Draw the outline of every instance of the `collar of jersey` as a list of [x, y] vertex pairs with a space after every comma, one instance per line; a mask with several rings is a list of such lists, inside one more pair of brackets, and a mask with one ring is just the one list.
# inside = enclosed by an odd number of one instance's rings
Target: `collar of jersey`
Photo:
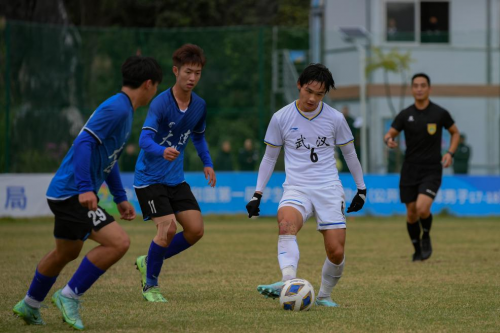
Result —
[[189, 108], [191, 104], [192, 100], [192, 94], [191, 94], [189, 103], [187, 108], [185, 109], [187, 110], [182, 111], [179, 106], [177, 102], [173, 93], [173, 85], [170, 89], [171, 97], [173, 100], [177, 108], [177, 111], [182, 114], [185, 114]]
[[311, 121], [316, 118], [322, 113], [323, 107], [324, 106], [323, 102], [321, 102], [321, 106], [320, 110], [315, 116], [311, 117], [307, 117], [304, 112], [299, 109], [298, 104], [298, 100], [296, 100], [295, 103], [296, 110], [298, 111], [301, 116]]
[[125, 92], [121, 91], [118, 93], [120, 93], [126, 96], [126, 97], [129, 102], [132, 109], [132, 111], [134, 111], [133, 109], [133, 105], [131, 100], [130, 98]]
[[418, 112], [427, 112], [430, 108], [432, 103], [429, 99], [429, 103], [427, 107], [423, 109], [418, 109], [415, 104], [415, 102], [413, 105], [414, 109]]

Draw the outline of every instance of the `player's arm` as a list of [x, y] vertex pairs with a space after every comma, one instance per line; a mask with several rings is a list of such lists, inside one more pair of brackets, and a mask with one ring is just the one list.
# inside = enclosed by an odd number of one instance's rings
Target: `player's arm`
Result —
[[114, 202], [117, 204], [127, 200], [127, 195], [122, 183], [119, 170], [118, 163], [115, 164], [106, 179], [106, 182], [113, 197]]
[[362, 168], [357, 156], [353, 142], [350, 143], [339, 147], [340, 148], [350, 172], [354, 179], [356, 186], [358, 190], [349, 207], [347, 213], [359, 211], [363, 206], [366, 200], [366, 192], [367, 194], [366, 186], [364, 180]]
[[451, 134], [450, 145], [448, 151], [443, 155], [441, 163], [445, 168], [449, 167], [452, 163], [453, 157], [458, 147], [460, 136], [459, 130], [455, 124], [454, 124], [448, 128], [449, 133]]
[[150, 153], [156, 156], [161, 157], [169, 161], [173, 161], [179, 156], [180, 152], [175, 149], [176, 148], [170, 147], [165, 148], [154, 141], [156, 133], [153, 129], [143, 128], [139, 140], [139, 144], [140, 148], [144, 150], [145, 152]]
[[161, 123], [168, 123], [168, 119], [166, 119], [164, 102], [160, 94], [151, 102], [149, 110], [140, 135], [139, 142], [140, 148], [146, 152], [165, 159], [169, 161], [175, 160], [180, 154], [175, 148], [171, 147], [166, 148], [155, 142], [154, 139], [159, 129]]
[[341, 150], [347, 165], [353, 177], [355, 182], [358, 189], [366, 189], [366, 184], [365, 186], [362, 168], [356, 153], [354, 144], [352, 142], [348, 144], [340, 147]]
[[263, 190], [264, 190], [274, 170], [275, 165], [280, 153], [281, 147], [273, 147], [269, 145], [267, 147], [259, 168], [257, 181], [256, 190], [251, 200], [246, 206], [249, 216], [249, 218], [253, 216], [259, 216], [260, 208], [259, 210], [260, 201], [262, 197]]
[[366, 192], [367, 194], [366, 186], [364, 182], [362, 169], [355, 150], [354, 143], [354, 138], [345, 118], [341, 114], [340, 117], [336, 123], [336, 129], [334, 133], [335, 143], [341, 150], [347, 165], [355, 181], [357, 188], [357, 192], [350, 205], [347, 211], [349, 213], [359, 211], [363, 206], [366, 199]]
[[266, 150], [259, 167], [257, 183], [256, 188], [256, 193], [262, 194], [274, 170], [275, 165], [280, 153], [281, 147], [273, 147], [267, 144]]
[[204, 165], [204, 171], [205, 177], [209, 182], [208, 184], [213, 188], [216, 184], [216, 178], [215, 173], [213, 168], [213, 164], [205, 137], [204, 132], [200, 133], [194, 132], [191, 136], [194, 145], [199, 157]]
[[94, 189], [91, 178], [91, 156], [99, 143], [95, 137], [85, 130], [84, 129], [74, 141], [73, 167], [74, 166], [75, 181], [79, 194], [79, 201], [82, 206], [94, 211], [97, 210], [97, 198], [95, 194], [96, 189]]
[[121, 179], [119, 170], [118, 163], [115, 163], [110, 173], [107, 177], [106, 182], [113, 197], [114, 202], [116, 203], [122, 219], [129, 220], [133, 220], [135, 217], [135, 210], [132, 205], [128, 202], [126, 192], [123, 186]]
[[75, 181], [79, 194], [79, 200], [80, 204], [90, 210], [97, 211], [97, 198], [96, 194], [99, 189], [94, 187], [91, 177], [91, 165], [92, 157], [98, 145], [102, 144], [105, 138], [109, 137], [120, 123], [129, 116], [129, 111], [112, 105], [108, 105], [95, 111], [85, 125], [82, 131], [75, 140], [73, 148], [74, 149], [73, 160], [74, 165]]
[[395, 129], [396, 128], [391, 127], [388, 132], [384, 135], [384, 141], [387, 146], [392, 149], [397, 147], [398, 145], [396, 141], [394, 141], [394, 137], [395, 139], [400, 133], [401, 132]]
[[279, 119], [276, 114], [274, 114], [269, 124], [264, 141], [267, 145], [266, 150], [259, 167], [256, 190], [251, 200], [246, 206], [246, 208], [250, 218], [253, 216], [259, 216], [260, 211], [259, 207], [263, 192], [272, 174], [282, 146], [284, 142]]
[[203, 113], [198, 122], [193, 129], [193, 133], [191, 136], [194, 145], [200, 158], [204, 165], [204, 171], [205, 179], [207, 179], [210, 186], [213, 187], [216, 185], [216, 178], [215, 173], [213, 168], [213, 164], [210, 156], [207, 143], [205, 139], [206, 121], [206, 114], [207, 114], [205, 102], [203, 100]]

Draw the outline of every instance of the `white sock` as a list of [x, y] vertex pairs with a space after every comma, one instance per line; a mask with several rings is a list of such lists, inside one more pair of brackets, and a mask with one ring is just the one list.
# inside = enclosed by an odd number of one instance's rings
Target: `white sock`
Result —
[[285, 281], [290, 280], [296, 278], [296, 270], [294, 266], [288, 266], [282, 269], [282, 281]]
[[30, 306], [30, 307], [39, 309], [41, 306], [41, 302], [36, 300], [32, 298], [27, 295], [26, 295], [24, 299], [25, 303]]
[[278, 242], [278, 258], [279, 264], [283, 274], [283, 281], [295, 278], [298, 265], [298, 262], [300, 257], [299, 250], [295, 235], [280, 235]]
[[345, 257], [341, 264], [337, 265], [331, 262], [326, 257], [322, 271], [322, 280], [320, 289], [318, 294], [318, 298], [325, 298], [330, 297], [332, 291], [335, 286], [338, 282], [342, 275], [344, 267]]
[[70, 285], [66, 285], [61, 292], [62, 295], [68, 298], [79, 299], [79, 296], [68, 286]]

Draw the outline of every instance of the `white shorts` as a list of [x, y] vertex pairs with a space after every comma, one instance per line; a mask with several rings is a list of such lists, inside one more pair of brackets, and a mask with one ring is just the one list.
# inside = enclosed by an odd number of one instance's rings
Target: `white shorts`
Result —
[[284, 190], [278, 209], [285, 206], [289, 206], [298, 210], [302, 215], [304, 224], [314, 213], [317, 223], [317, 230], [338, 229], [346, 229], [346, 220], [344, 211], [345, 207], [345, 197], [342, 185], [339, 184], [319, 189], [310, 189], [301, 187], [287, 186]]

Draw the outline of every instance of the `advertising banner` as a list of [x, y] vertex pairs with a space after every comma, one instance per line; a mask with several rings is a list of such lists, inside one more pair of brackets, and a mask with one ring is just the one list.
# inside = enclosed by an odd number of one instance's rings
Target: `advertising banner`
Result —
[[[458, 216], [500, 216], [500, 176], [444, 176], [441, 188], [432, 207], [433, 213], [445, 212]], [[256, 172], [217, 172], [217, 187], [211, 188], [202, 173], [195, 173], [186, 173], [186, 179], [199, 203], [203, 214], [246, 214], [245, 206], [254, 192], [257, 176]], [[47, 204], [45, 193], [53, 175], [49, 174], [0, 174], [0, 216], [22, 217], [39, 216], [48, 216], [52, 214]], [[352, 215], [370, 215], [377, 216], [406, 215], [405, 207], [399, 200], [399, 175], [367, 175], [365, 181], [368, 189], [367, 202], [362, 211]], [[270, 180], [262, 197], [261, 216], [275, 216], [283, 191], [282, 185], [286, 175], [282, 172], [275, 172]], [[99, 192], [99, 205], [112, 214], [118, 214], [113, 198], [105, 182]], [[133, 173], [122, 173], [122, 180], [129, 200], [140, 215], [140, 209], [133, 186]], [[340, 174], [348, 207], [357, 190], [350, 174]]]

